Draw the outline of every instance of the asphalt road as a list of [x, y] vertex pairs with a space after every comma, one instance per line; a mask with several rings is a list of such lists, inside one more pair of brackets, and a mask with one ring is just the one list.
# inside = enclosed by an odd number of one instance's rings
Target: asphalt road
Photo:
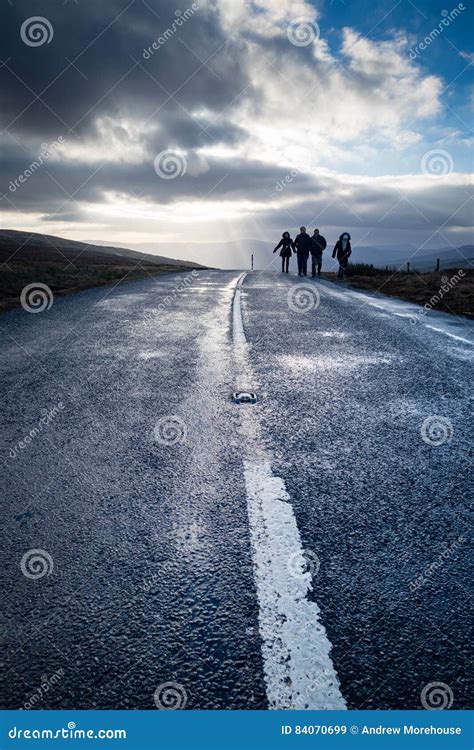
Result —
[[[39, 315], [17, 310], [0, 316], [3, 430], [2, 579], [1, 647], [3, 708], [153, 709], [167, 705], [195, 709], [233, 709], [279, 707], [420, 708], [439, 699], [457, 709], [469, 707], [469, 589], [472, 573], [469, 563], [470, 390], [474, 324], [441, 316], [417, 316], [415, 307], [320, 282], [256, 272], [241, 279], [238, 308], [234, 301], [240, 273], [206, 271], [87, 291], [59, 301]], [[232, 391], [250, 388], [257, 390], [258, 404], [233, 404]]]

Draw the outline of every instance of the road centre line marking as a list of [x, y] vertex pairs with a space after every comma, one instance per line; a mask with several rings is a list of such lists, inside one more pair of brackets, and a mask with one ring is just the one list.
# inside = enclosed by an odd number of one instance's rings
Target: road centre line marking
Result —
[[[304, 550], [291, 503], [283, 480], [272, 473], [271, 453], [264, 446], [256, 407], [243, 404], [238, 406], [244, 455], [243, 463], [255, 580], [259, 610], [259, 622], [267, 697], [270, 709], [346, 709], [347, 705], [341, 693], [338, 678], [330, 656], [331, 645], [320, 619], [320, 608], [306, 597], [312, 589], [312, 576], [305, 568]], [[251, 387], [254, 376], [251, 369], [241, 311], [241, 290], [246, 274], [242, 274], [236, 281], [232, 310], [234, 355], [239, 378], [245, 377], [245, 383], [237, 383], [238, 387]]]

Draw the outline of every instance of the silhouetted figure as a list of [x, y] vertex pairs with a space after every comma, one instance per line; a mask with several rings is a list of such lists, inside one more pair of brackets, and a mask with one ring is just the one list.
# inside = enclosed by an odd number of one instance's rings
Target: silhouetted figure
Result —
[[345, 231], [340, 237], [335, 246], [332, 255], [333, 258], [337, 258], [339, 265], [338, 275], [337, 278], [341, 281], [344, 277], [344, 273], [347, 266], [352, 251], [351, 247], [350, 234]]
[[277, 252], [277, 250], [281, 248], [280, 252], [280, 256], [282, 259], [282, 272], [289, 273], [289, 260], [292, 254], [292, 250], [295, 251], [294, 243], [289, 233], [290, 232], [284, 232], [281, 239], [279, 243], [273, 252]]
[[307, 233], [305, 227], [301, 227], [300, 232], [294, 240], [294, 244], [296, 248], [298, 265], [298, 275], [307, 275], [307, 263], [311, 247], [311, 238]]
[[311, 248], [310, 248], [312, 259], [312, 277], [316, 277], [316, 268], [317, 270], [317, 275], [321, 277], [322, 260], [323, 252], [327, 245], [326, 239], [319, 233], [319, 229], [315, 229], [312, 237], [311, 238]]

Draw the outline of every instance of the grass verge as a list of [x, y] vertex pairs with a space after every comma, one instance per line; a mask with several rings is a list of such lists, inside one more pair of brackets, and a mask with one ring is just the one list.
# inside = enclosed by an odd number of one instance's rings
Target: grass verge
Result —
[[424, 306], [427, 305], [431, 309], [474, 318], [474, 270], [468, 269], [444, 269], [438, 272], [424, 273], [395, 271], [385, 271], [360, 264], [349, 266], [346, 279], [349, 286], [356, 288], [379, 292]]
[[72, 266], [64, 267], [64, 263], [37, 263], [21, 261], [10, 261], [4, 264], [0, 276], [0, 312], [20, 306], [20, 295], [26, 285], [39, 283], [47, 285], [55, 297], [59, 297], [90, 288], [157, 276], [167, 272], [186, 271], [191, 269], [174, 265], [141, 264], [137, 266], [131, 263], [89, 264], [82, 263], [79, 267]]

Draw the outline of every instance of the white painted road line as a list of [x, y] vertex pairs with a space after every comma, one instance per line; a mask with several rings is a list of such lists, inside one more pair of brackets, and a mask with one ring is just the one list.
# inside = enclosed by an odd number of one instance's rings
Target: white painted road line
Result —
[[247, 274], [243, 272], [237, 281], [234, 294], [233, 307], [233, 340], [234, 346], [241, 346], [246, 344], [246, 340], [242, 321], [241, 310], [241, 288], [244, 280]]
[[[244, 470], [255, 582], [257, 591], [265, 679], [268, 702], [271, 709], [347, 709], [330, 655], [331, 645], [320, 619], [320, 610], [317, 604], [306, 597], [312, 588], [311, 574], [303, 570], [304, 552], [290, 499], [282, 479], [272, 473], [271, 453], [264, 447], [258, 417], [258, 406], [246, 404], [239, 406], [240, 429], [244, 453]], [[250, 387], [255, 380], [249, 360], [241, 312], [241, 286], [247, 274], [243, 274], [236, 282], [233, 304], [233, 334], [234, 354], [237, 370], [237, 387]], [[295, 560], [300, 561], [300, 571], [295, 569]]]
[[444, 329], [437, 327], [431, 325], [425, 324], [425, 327], [431, 330], [442, 333], [454, 339], [470, 345], [471, 346], [473, 345], [473, 341], [460, 336], [454, 334]]
[[462, 316], [426, 308], [421, 305], [393, 297], [384, 296], [383, 294], [378, 297], [368, 295], [357, 289], [346, 288], [342, 291], [334, 288], [336, 283], [318, 279], [317, 287], [323, 287], [328, 294], [345, 302], [352, 301], [361, 302], [381, 311], [388, 315], [393, 315], [400, 318], [405, 318], [407, 322], [417, 321], [427, 329], [437, 332], [468, 345], [473, 346], [474, 341], [458, 334], [473, 330], [472, 321]]

